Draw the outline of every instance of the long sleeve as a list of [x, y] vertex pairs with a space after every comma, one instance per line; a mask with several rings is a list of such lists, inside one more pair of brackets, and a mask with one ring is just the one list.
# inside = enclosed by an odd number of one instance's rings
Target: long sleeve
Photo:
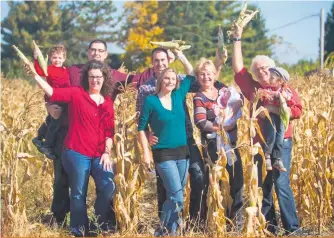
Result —
[[37, 73], [39, 75], [43, 77], [47, 77], [46, 76], [43, 70], [40, 65], [39, 66], [38, 60], [35, 59], [34, 62], [34, 66]]
[[196, 94], [193, 99], [194, 107], [194, 122], [197, 127], [202, 131], [209, 131], [209, 132], [213, 131], [213, 123], [207, 119], [207, 112], [205, 104], [203, 101], [203, 99], [200, 95]]
[[291, 100], [288, 101], [288, 106], [289, 106], [291, 110], [291, 114], [290, 118], [293, 119], [299, 119], [301, 117], [302, 113], [302, 106], [300, 100], [300, 99], [297, 93], [293, 88], [288, 88], [290, 89], [292, 93], [292, 97]]
[[115, 121], [114, 109], [114, 105], [112, 100], [110, 100], [110, 104], [108, 106], [108, 111], [107, 111], [104, 123], [105, 123], [105, 137], [114, 138], [115, 130], [115, 125], [114, 121]]
[[50, 99], [50, 102], [61, 102], [68, 103], [72, 102], [73, 99], [76, 94], [81, 93], [81, 92], [79, 91], [84, 90], [77, 87], [71, 87], [67, 88], [55, 88], [53, 89], [53, 93]]
[[246, 68], [241, 68], [243, 69], [239, 72], [235, 74], [234, 78], [236, 83], [239, 87], [242, 93], [246, 98], [249, 102], [253, 101], [255, 94], [255, 90], [261, 87], [261, 86], [258, 82], [253, 79], [252, 75], [248, 72]]
[[187, 75], [180, 83], [180, 85], [179, 90], [182, 98], [184, 99], [186, 96], [186, 95], [189, 91], [191, 87], [191, 85], [195, 83], [196, 79], [194, 76]]

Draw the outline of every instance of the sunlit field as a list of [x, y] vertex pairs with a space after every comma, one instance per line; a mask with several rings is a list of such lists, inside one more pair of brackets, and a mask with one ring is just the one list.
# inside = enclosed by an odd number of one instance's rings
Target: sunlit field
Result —
[[[1, 82], [1, 111], [2, 115], [0, 121], [1, 145], [1, 233], [5, 236], [71, 236], [68, 232], [69, 216], [63, 229], [52, 223], [50, 207], [52, 199], [53, 169], [52, 161], [40, 154], [31, 142], [46, 115], [42, 90], [22, 79], [10, 80], [3, 78]], [[334, 220], [333, 216], [334, 192], [334, 78], [323, 73], [318, 73], [308, 78], [292, 77], [291, 83], [299, 94], [304, 108], [302, 118], [294, 121], [294, 143], [290, 178], [301, 225], [312, 236], [334, 234]], [[116, 164], [115, 182], [117, 187], [114, 199], [118, 228], [115, 233], [104, 234], [98, 230], [98, 236], [107, 235], [151, 236], [158, 222], [155, 178], [140, 165], [140, 150], [136, 137], [137, 116], [135, 112], [136, 91], [127, 86], [124, 93], [116, 98], [116, 133], [112, 156]], [[242, 233], [237, 233], [233, 226], [227, 229], [230, 222], [225, 216], [225, 212], [230, 204], [228, 181], [226, 177], [227, 173], [224, 168], [226, 160], [223, 155], [219, 164], [210, 166], [211, 181], [208, 197], [208, 230], [200, 231], [194, 226], [184, 226], [181, 234], [187, 236], [261, 236], [266, 235], [264, 216], [258, 212], [261, 208], [262, 192], [257, 186], [257, 169], [251, 157], [257, 152], [261, 153], [261, 149], [251, 143], [251, 133], [257, 121], [247, 117], [249, 103], [245, 102], [244, 115], [239, 121], [239, 139], [238, 143], [241, 148], [245, 180], [245, 208], [244, 227]], [[94, 183], [90, 181], [88, 201], [89, 216], [93, 220]], [[186, 193], [186, 207], [184, 213], [186, 220], [189, 213], [189, 198], [190, 188], [188, 183]], [[191, 94], [187, 100], [191, 110], [192, 106]], [[194, 131], [195, 137], [198, 138], [198, 131]], [[279, 234], [285, 233], [281, 228]]]

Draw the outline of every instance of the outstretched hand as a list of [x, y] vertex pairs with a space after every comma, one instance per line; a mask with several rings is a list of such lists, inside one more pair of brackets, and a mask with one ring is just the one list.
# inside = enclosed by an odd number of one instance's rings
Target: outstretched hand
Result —
[[235, 20], [233, 24], [234, 32], [233, 37], [240, 38], [242, 37], [243, 29], [243, 28], [236, 23], [236, 22]]
[[216, 52], [216, 67], [220, 67], [220, 66], [224, 65], [228, 57], [227, 49], [225, 47], [223, 50], [221, 54], [219, 54], [219, 50], [217, 47]]
[[175, 61], [175, 57], [174, 53], [170, 50], [169, 49], [167, 50], [168, 54], [167, 57], [168, 55], [168, 60], [169, 64], [170, 64]]

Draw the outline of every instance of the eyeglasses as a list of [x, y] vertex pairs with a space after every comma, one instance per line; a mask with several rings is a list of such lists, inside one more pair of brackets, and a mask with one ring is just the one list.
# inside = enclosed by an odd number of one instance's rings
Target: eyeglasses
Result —
[[103, 53], [107, 50], [101, 49], [90, 48], [89, 50], [93, 53], [97, 53], [95, 52], [102, 53]]
[[261, 72], [259, 71], [264, 70], [270, 67], [271, 66], [262, 66], [260, 67], [255, 69], [256, 72]]
[[88, 78], [92, 80], [97, 79], [98, 79], [98, 80], [103, 78], [103, 74], [102, 76], [88, 76]]

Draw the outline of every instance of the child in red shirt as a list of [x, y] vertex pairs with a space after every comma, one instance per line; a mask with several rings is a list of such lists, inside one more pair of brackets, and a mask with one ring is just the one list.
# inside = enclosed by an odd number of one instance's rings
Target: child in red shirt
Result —
[[[280, 157], [282, 153], [283, 147], [284, 134], [287, 128], [285, 128], [281, 120], [279, 115], [270, 112], [271, 123], [266, 117], [263, 127], [263, 131], [265, 142], [264, 150], [266, 162], [266, 169], [271, 171], [273, 167], [283, 172], [287, 171]], [[279, 98], [280, 94], [287, 100], [288, 104], [292, 97], [292, 94], [286, 84], [289, 80], [289, 76], [288, 72], [284, 69], [279, 67], [269, 68], [270, 73], [269, 86], [264, 89], [259, 89], [260, 93], [262, 96], [263, 105], [265, 108], [274, 107], [279, 108], [281, 103]], [[271, 156], [273, 159], [273, 165], [272, 163]]]
[[[66, 59], [66, 48], [62, 45], [54, 45], [51, 49], [49, 53], [49, 58], [52, 64], [47, 67], [47, 76], [44, 72], [38, 62], [37, 57], [37, 50], [34, 51], [34, 64], [36, 72], [41, 76], [46, 77], [48, 84], [54, 88], [59, 88], [70, 87], [70, 81], [68, 72], [66, 67], [63, 66], [63, 64]], [[61, 119], [53, 119], [49, 113], [44, 122], [38, 130], [38, 136], [32, 140], [33, 143], [41, 153], [45, 154], [49, 159], [55, 159], [56, 157], [53, 151], [54, 143], [56, 134], [60, 127], [61, 123]], [[50, 99], [45, 95], [45, 100], [47, 109], [50, 104]], [[61, 109], [62, 113], [64, 109], [64, 105], [57, 104]]]

